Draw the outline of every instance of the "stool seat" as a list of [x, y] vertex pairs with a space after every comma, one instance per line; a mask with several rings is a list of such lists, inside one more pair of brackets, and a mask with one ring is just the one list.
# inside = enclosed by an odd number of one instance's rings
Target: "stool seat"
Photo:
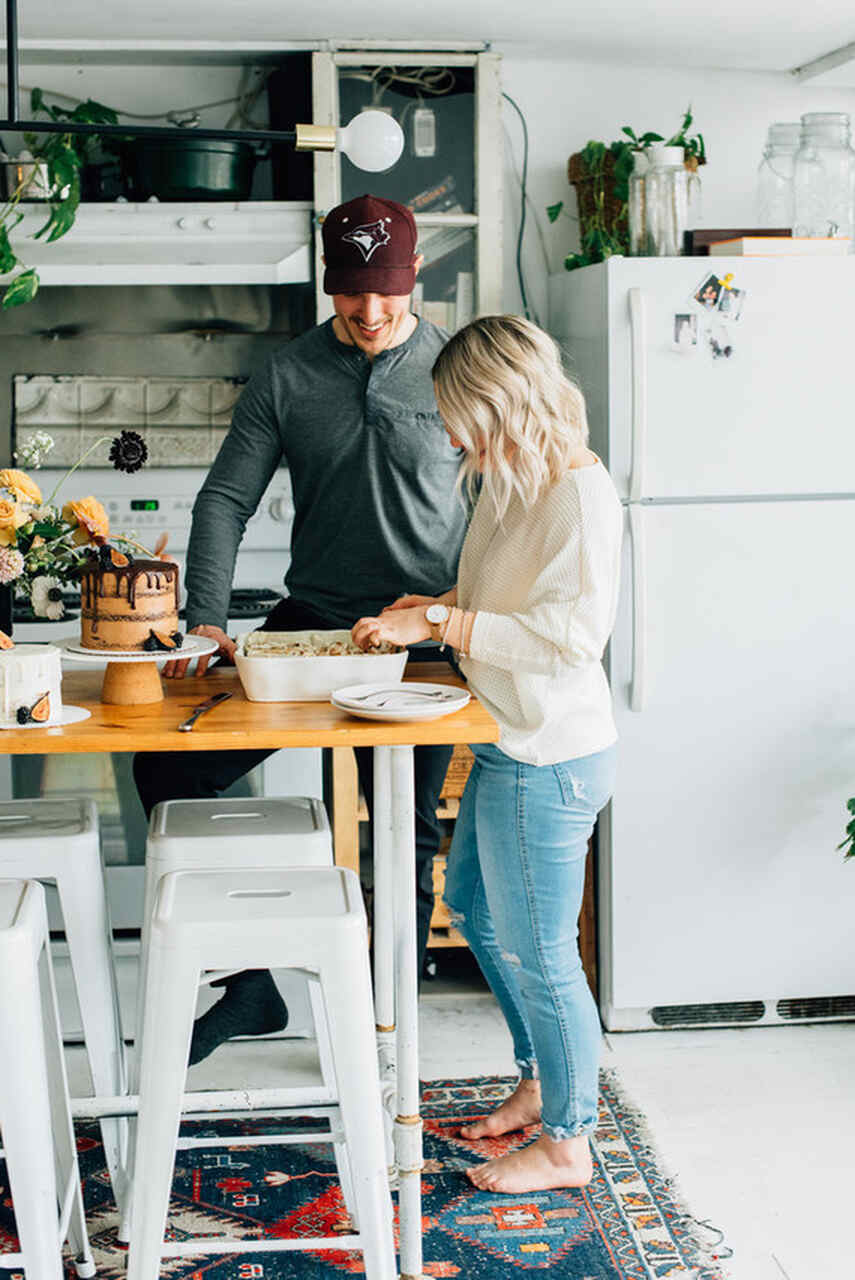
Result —
[[3, 879], [0, 885], [0, 1044], [6, 1049], [0, 1057], [0, 1128], [19, 1241], [19, 1253], [0, 1253], [0, 1268], [24, 1268], [28, 1280], [63, 1280], [62, 1243], [67, 1237], [73, 1250], [78, 1275], [84, 1278], [96, 1275], [87, 1235], [50, 952], [44, 889], [35, 880]]
[[161, 878], [150, 926], [143, 1008], [138, 1117], [136, 1127], [127, 1280], [158, 1280], [161, 1257], [199, 1252], [250, 1252], [259, 1248], [259, 1241], [197, 1240], [165, 1245], [164, 1234], [198, 982], [202, 973], [213, 968], [302, 968], [317, 974], [334, 1090], [329, 1133], [318, 1139], [346, 1149], [346, 1159], [336, 1159], [356, 1232], [348, 1238], [263, 1241], [262, 1249], [361, 1248], [368, 1280], [396, 1280], [396, 1269], [367, 943], [367, 928], [359, 878], [350, 870], [333, 866], [172, 872]]
[[155, 806], [151, 817], [146, 857], [163, 857], [179, 848], [184, 862], [191, 858], [204, 860], [198, 865], [221, 865], [224, 858], [244, 860], [250, 851], [247, 841], [251, 841], [251, 855], [261, 861], [254, 865], [267, 865], [271, 858], [283, 858], [283, 842], [298, 846], [301, 858], [307, 865], [325, 865], [331, 862], [331, 841], [329, 825], [323, 804], [314, 798], [288, 797], [259, 799], [242, 797], [234, 799], [165, 801]]

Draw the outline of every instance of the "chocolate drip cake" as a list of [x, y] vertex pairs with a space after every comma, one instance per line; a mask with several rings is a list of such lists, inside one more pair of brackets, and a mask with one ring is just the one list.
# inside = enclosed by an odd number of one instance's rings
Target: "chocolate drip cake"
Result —
[[151, 634], [167, 637], [178, 631], [179, 573], [178, 564], [158, 559], [136, 559], [125, 564], [103, 563], [101, 558], [94, 556], [85, 564], [81, 577], [81, 647], [90, 649], [136, 651], [151, 647]]

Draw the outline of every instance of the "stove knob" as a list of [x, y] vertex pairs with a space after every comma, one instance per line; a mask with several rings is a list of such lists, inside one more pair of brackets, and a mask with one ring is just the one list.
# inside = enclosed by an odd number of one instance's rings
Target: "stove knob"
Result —
[[285, 498], [279, 498], [271, 499], [268, 509], [270, 516], [275, 522], [287, 522], [290, 518], [290, 509]]

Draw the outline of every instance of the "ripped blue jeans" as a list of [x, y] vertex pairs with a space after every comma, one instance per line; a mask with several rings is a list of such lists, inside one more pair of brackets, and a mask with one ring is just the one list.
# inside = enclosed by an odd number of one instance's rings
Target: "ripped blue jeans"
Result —
[[617, 747], [553, 765], [535, 766], [516, 761], [491, 744], [472, 746], [476, 758], [462, 800], [447, 864], [445, 900], [502, 1009], [512, 1036], [516, 1062], [523, 1078], [541, 1078], [543, 1132], [556, 1141], [592, 1131], [597, 1123], [598, 1069], [601, 1038], [599, 1017], [578, 956], [578, 918], [583, 895], [587, 847], [597, 813], [613, 794]]

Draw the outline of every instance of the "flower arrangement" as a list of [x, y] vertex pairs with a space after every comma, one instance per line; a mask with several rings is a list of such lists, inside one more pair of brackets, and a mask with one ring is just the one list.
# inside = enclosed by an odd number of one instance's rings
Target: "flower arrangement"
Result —
[[[77, 582], [80, 565], [92, 549], [106, 546], [111, 534], [108, 516], [102, 505], [93, 495], [70, 500], [61, 505], [55, 501], [58, 491], [91, 452], [111, 438], [105, 436], [94, 443], [63, 476], [45, 501], [37, 483], [25, 471], [13, 468], [0, 469], [0, 586], [9, 585], [29, 599], [35, 615], [57, 620], [63, 616], [62, 587]], [[140, 434], [124, 429], [111, 442], [110, 459], [115, 469], [133, 473], [146, 462], [147, 448]], [[46, 432], [36, 432], [21, 451], [20, 460], [37, 470], [55, 443]], [[112, 544], [152, 555], [130, 535], [112, 533]]]

